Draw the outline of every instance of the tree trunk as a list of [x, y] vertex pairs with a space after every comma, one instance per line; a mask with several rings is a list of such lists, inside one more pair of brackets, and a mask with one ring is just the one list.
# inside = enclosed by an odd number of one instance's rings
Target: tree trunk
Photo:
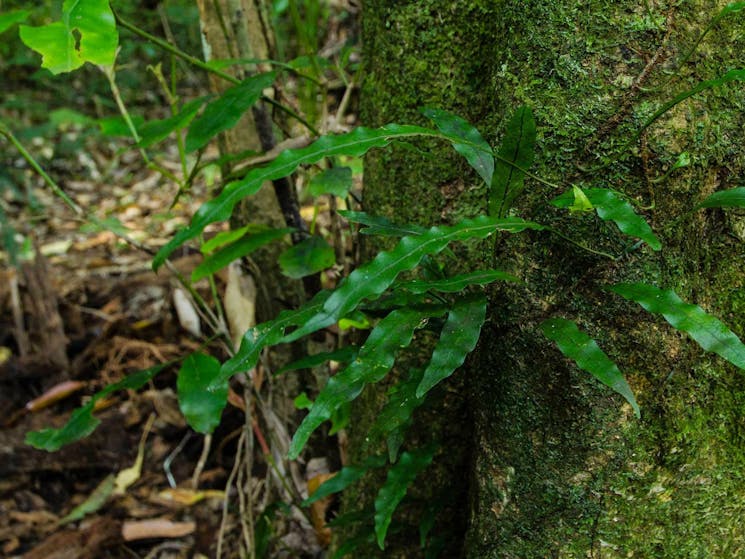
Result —
[[[510, 114], [523, 103], [532, 106], [538, 126], [535, 174], [561, 186], [558, 191], [529, 178], [514, 213], [550, 225], [577, 245], [544, 231], [499, 238], [499, 242], [460, 252], [470, 270], [493, 262], [522, 278], [522, 285], [490, 287], [490, 317], [475, 355], [442, 394], [447, 406], [418, 425], [446, 437], [434, 475], [456, 497], [438, 526], [456, 527], [451, 546], [471, 558], [599, 557], [731, 558], [745, 555], [745, 451], [745, 426], [741, 412], [745, 396], [745, 375], [721, 359], [706, 353], [667, 323], [603, 288], [620, 281], [641, 281], [670, 289], [720, 318], [741, 338], [745, 335], [745, 220], [737, 211], [705, 210], [677, 219], [710, 193], [740, 185], [745, 161], [745, 95], [739, 82], [703, 92], [675, 106], [639, 136], [619, 160], [611, 159], [660, 105], [701, 81], [714, 78], [737, 66], [745, 46], [741, 14], [726, 15], [706, 36], [686, 65], [678, 65], [725, 1], [694, 0], [684, 3], [623, 1], [366, 0], [363, 16], [364, 59], [367, 71], [363, 94], [363, 124], [374, 127], [389, 122], [426, 123], [417, 110], [427, 105], [450, 110], [471, 121], [496, 148]], [[421, 142], [419, 151], [391, 148], [371, 153], [365, 164], [365, 211], [425, 225], [486, 213], [486, 189], [464, 161], [446, 145]], [[641, 404], [642, 420], [637, 420], [621, 398], [567, 361], [537, 327], [549, 316], [573, 319], [619, 364]], [[630, 197], [660, 237], [664, 248], [656, 253], [591, 215], [572, 216], [552, 208], [547, 201], [574, 185], [617, 189]], [[366, 424], [375, 415], [381, 394], [369, 390], [354, 412], [359, 421], [351, 431], [352, 457], [363, 455]], [[691, 152], [691, 165], [662, 178], [683, 151]], [[346, 506], [375, 494], [369, 486], [347, 497]], [[384, 557], [416, 556], [403, 546], [386, 550]], [[467, 506], [457, 495], [465, 493], [462, 471], [469, 470]], [[619, 258], [610, 259], [579, 247], [583, 244]]]

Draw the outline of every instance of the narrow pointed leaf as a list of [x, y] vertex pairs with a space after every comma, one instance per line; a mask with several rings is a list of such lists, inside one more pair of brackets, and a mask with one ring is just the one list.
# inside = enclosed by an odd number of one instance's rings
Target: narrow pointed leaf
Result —
[[645, 309], [650, 312], [663, 315], [667, 322], [677, 329], [688, 334], [705, 350], [715, 353], [719, 355], [741, 369], [745, 369], [745, 346], [739, 338], [728, 328], [716, 318], [708, 314], [698, 306], [684, 302], [673, 290], [662, 290], [654, 286], [641, 283], [621, 283], [613, 286], [608, 289], [627, 299], [637, 302]]
[[323, 311], [309, 320], [306, 324], [284, 339], [287, 343], [334, 323], [357, 307], [364, 299], [377, 297], [390, 286], [399, 274], [412, 269], [417, 266], [424, 256], [437, 254], [446, 248], [450, 242], [477, 238], [482, 239], [487, 237], [496, 230], [518, 232], [528, 229], [542, 230], [543, 226], [517, 218], [499, 219], [483, 216], [473, 219], [466, 219], [453, 226], [437, 226], [418, 236], [402, 238], [393, 250], [380, 253], [370, 262], [358, 268], [342, 281], [324, 305]]
[[527, 106], [521, 106], [515, 113], [507, 125], [505, 136], [499, 150], [489, 194], [489, 214], [496, 217], [504, 216], [524, 187], [525, 172], [533, 164], [536, 135], [536, 126], [531, 109]]
[[287, 227], [282, 229], [272, 229], [244, 237], [228, 245], [209, 256], [207, 256], [204, 260], [192, 273], [192, 281], [195, 282], [214, 273], [227, 266], [232, 262], [238, 259], [248, 255], [271, 242], [281, 238], [295, 230]]
[[360, 230], [360, 234], [384, 236], [393, 236], [420, 235], [428, 230], [424, 227], [413, 224], [397, 224], [382, 216], [375, 216], [362, 212], [339, 210], [338, 213], [348, 221], [366, 226]]
[[[613, 221], [623, 233], [642, 240], [648, 244], [653, 250], [657, 251], [661, 249], [661, 243], [647, 222], [641, 217], [635, 213], [631, 205], [625, 200], [621, 194], [610, 189], [596, 188], [590, 188], [582, 190], [595, 209], [598, 216], [605, 221]], [[575, 199], [573, 191], [568, 191], [550, 202], [555, 206], [561, 208], [570, 208]]]
[[697, 208], [717, 208], [740, 207], [745, 207], [745, 187], [740, 187], [736, 188], [715, 192], [698, 205]]
[[487, 185], [491, 184], [494, 171], [494, 159], [491, 147], [483, 138], [478, 130], [465, 120], [458, 116], [443, 110], [431, 108], [425, 108], [422, 113], [434, 122], [439, 130], [449, 137], [454, 149], [463, 156], [482, 178]]
[[279, 263], [282, 274], [293, 279], [297, 279], [320, 272], [334, 265], [335, 261], [335, 256], [334, 249], [320, 236], [314, 235], [297, 244], [284, 251], [279, 257]]
[[[203, 243], [200, 247], [200, 252], [205, 255], [209, 254], [220, 248], [230, 244], [244, 237], [251, 230], [252, 226], [248, 225], [243, 227], [220, 232], [213, 237]], [[255, 232], [261, 232], [262, 228], [254, 231]]]
[[395, 384], [388, 392], [388, 399], [386, 403], [377, 415], [374, 423], [370, 430], [370, 438], [373, 442], [386, 436], [389, 448], [389, 459], [393, 464], [396, 460], [399, 445], [393, 443], [403, 439], [404, 432], [411, 422], [413, 413], [424, 401], [424, 397], [417, 397], [416, 390], [423, 377], [424, 369], [416, 369], [410, 372], [407, 378]]
[[35, 448], [52, 452], [58, 450], [63, 446], [83, 438], [91, 434], [101, 422], [92, 415], [96, 402], [119, 390], [138, 390], [165, 368], [168, 364], [162, 364], [154, 367], [131, 374], [119, 382], [109, 385], [95, 394], [87, 404], [76, 409], [66, 424], [58, 429], [49, 428], [27, 433], [25, 442]]
[[462, 365], [466, 357], [476, 347], [486, 316], [487, 299], [483, 293], [470, 297], [458, 299], [450, 311], [422, 380], [416, 391], [416, 397], [421, 398], [438, 383], [451, 375], [456, 369]]
[[403, 289], [414, 294], [420, 294], [432, 291], [452, 293], [461, 291], [467, 287], [473, 285], [483, 286], [496, 281], [520, 282], [519, 278], [506, 272], [498, 270], [481, 270], [438, 280], [413, 280], [400, 283], [396, 285], [396, 289]]
[[239, 348], [235, 355], [222, 365], [220, 373], [211, 386], [218, 387], [229, 380], [234, 374], [252, 369], [258, 361], [263, 349], [276, 344], [282, 340], [288, 328], [297, 327], [305, 323], [313, 316], [321, 311], [323, 304], [330, 294], [328, 291], [321, 291], [313, 299], [298, 309], [294, 310], [283, 310], [275, 319], [260, 324], [248, 330], [244, 335]]
[[321, 195], [328, 194], [342, 198], [346, 197], [353, 184], [353, 178], [352, 169], [348, 167], [332, 167], [312, 177], [308, 189], [308, 193], [312, 196], [316, 197]]
[[188, 423], [195, 431], [205, 434], [212, 433], [220, 421], [223, 410], [227, 402], [228, 392], [228, 382], [217, 388], [213, 387], [212, 383], [219, 374], [220, 364], [218, 360], [211, 356], [198, 352], [192, 354], [185, 359], [178, 373], [177, 383], [179, 407]]
[[357, 346], [350, 345], [331, 352], [323, 352], [311, 355], [293, 362], [283, 367], [274, 374], [279, 375], [285, 372], [301, 369], [310, 369], [318, 366], [328, 361], [334, 361], [342, 363], [347, 363], [355, 359], [359, 350]]
[[374, 147], [385, 147], [396, 139], [421, 135], [441, 137], [441, 134], [433, 130], [415, 126], [404, 126], [391, 124], [377, 129], [371, 129], [362, 127], [345, 134], [330, 136], [324, 136], [305, 148], [285, 151], [267, 166], [252, 170], [242, 179], [229, 183], [217, 197], [202, 205], [192, 219], [190, 225], [178, 232], [175, 237], [160, 250], [153, 259], [153, 269], [157, 270], [174, 250], [187, 241], [199, 235], [207, 225], [219, 221], [223, 221], [229, 218], [236, 203], [246, 197], [256, 193], [264, 182], [287, 176], [296, 170], [301, 164], [312, 164], [326, 157], [345, 155], [359, 157]]
[[340, 406], [357, 398], [367, 384], [378, 382], [387, 375], [393, 365], [397, 352], [410, 344], [415, 331], [427, 317], [432, 316], [432, 310], [401, 309], [393, 311], [378, 323], [361, 348], [356, 359], [345, 368], [330, 378], [316, 399], [309, 413], [298, 428], [290, 444], [289, 459], [297, 458], [315, 429], [331, 417]]
[[42, 54], [42, 66], [54, 74], [75, 70], [87, 62], [108, 67], [114, 64], [118, 42], [118, 35], [114, 17], [107, 0], [65, 0], [62, 9], [62, 20], [47, 25], [36, 27], [21, 25], [18, 31], [22, 40], [28, 47]]
[[368, 457], [363, 464], [359, 465], [345, 466], [333, 477], [324, 482], [311, 496], [302, 502], [302, 506], [307, 506], [318, 500], [328, 496], [342, 491], [360, 479], [369, 469], [380, 468], [386, 464], [386, 460], [385, 456], [381, 454]]
[[203, 147], [216, 135], [235, 126], [245, 112], [255, 104], [260, 98], [264, 89], [271, 86], [276, 76], [275, 72], [268, 72], [247, 78], [239, 84], [228, 89], [217, 99], [209, 103], [202, 114], [193, 121], [186, 138], [185, 150], [191, 152]]
[[13, 10], [0, 14], [0, 34], [7, 30], [15, 24], [25, 21], [31, 13], [29, 10]]
[[149, 121], [137, 130], [140, 135], [139, 147], [146, 148], [165, 139], [172, 133], [181, 130], [189, 125], [202, 105], [205, 101], [207, 97], [203, 97], [191, 101], [183, 106], [177, 114], [165, 119]]
[[398, 505], [405, 496], [409, 487], [420, 473], [429, 466], [433, 459], [436, 450], [434, 446], [403, 453], [398, 463], [392, 466], [389, 471], [385, 482], [377, 494], [375, 501], [375, 530], [377, 542], [380, 548], [384, 549], [385, 538], [393, 515]]
[[640, 410], [633, 393], [623, 375], [616, 365], [599, 347], [595, 341], [579, 329], [574, 322], [559, 318], [554, 318], [544, 321], [541, 325], [541, 330], [546, 337], [555, 342], [564, 355], [575, 361], [578, 367], [586, 371], [624, 397], [632, 407], [636, 416], [640, 418]]

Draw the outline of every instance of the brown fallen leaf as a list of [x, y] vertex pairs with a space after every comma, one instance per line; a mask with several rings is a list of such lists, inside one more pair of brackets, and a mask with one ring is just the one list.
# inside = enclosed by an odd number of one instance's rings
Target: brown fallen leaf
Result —
[[31, 412], [36, 412], [49, 406], [69, 396], [85, 387], [86, 383], [79, 381], [65, 381], [55, 385], [38, 397], [28, 402], [24, 407]]
[[121, 534], [125, 541], [131, 541], [154, 538], [179, 538], [190, 534], [194, 532], [196, 528], [196, 523], [192, 521], [186, 522], [176, 522], [163, 518], [157, 518], [141, 521], [125, 521], [122, 526]]

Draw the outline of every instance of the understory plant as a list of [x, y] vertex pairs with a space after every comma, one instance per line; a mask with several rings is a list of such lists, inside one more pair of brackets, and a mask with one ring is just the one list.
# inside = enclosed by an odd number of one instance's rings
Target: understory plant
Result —
[[[205, 258], [190, 280], [196, 282], [243, 258], [259, 248], [300, 233], [291, 227], [273, 229], [244, 227], [202, 242], [207, 226], [230, 219], [238, 202], [257, 193], [266, 182], [288, 177], [311, 166], [322, 167], [310, 183], [314, 195], [348, 199], [352, 185], [352, 170], [341, 162], [364, 156], [367, 151], [427, 137], [451, 144], [484, 183], [488, 194], [481, 213], [451, 224], [402, 224], [388, 218], [351, 210], [338, 213], [362, 234], [391, 237], [391, 248], [358, 265], [332, 289], [321, 290], [309, 300], [245, 331], [237, 348], [223, 361], [199, 351], [182, 359], [177, 384], [180, 407], [193, 430], [209, 435], [218, 424], [228, 398], [231, 379], [255, 369], [265, 350], [305, 339], [317, 332], [340, 325], [357, 327], [356, 341], [323, 353], [314, 354], [285, 368], [307, 369], [334, 360], [342, 365], [313, 399], [302, 402], [308, 411], [292, 438], [287, 458], [299, 459], [314, 433], [329, 420], [337, 431], [350, 421], [349, 407], [368, 386], [388, 379], [400, 356], [423, 334], [436, 340], [426, 361], [397, 377], [369, 435], [386, 447], [386, 452], [344, 467], [303, 502], [304, 506], [349, 487], [372, 469], [386, 468], [385, 480], [377, 493], [371, 520], [355, 540], [339, 546], [337, 556], [352, 551], [355, 545], [373, 541], [383, 550], [394, 514], [412, 482], [433, 460], [439, 450], [436, 439], [416, 448], [406, 444], [406, 433], [414, 415], [436, 386], [455, 373], [475, 348], [488, 315], [489, 301], [484, 288], [494, 282], [521, 282], [520, 276], [491, 266], [453, 274], [450, 264], [460, 243], [479, 243], [502, 236], [541, 231], [608, 258], [618, 258], [593, 247], [593, 239], [573, 240], [553, 226], [520, 218], [514, 204], [529, 181], [563, 191], [546, 199], [557, 212], [592, 213], [644, 250], [663, 251], [664, 243], [626, 194], [605, 187], [556, 186], [529, 172], [536, 154], [536, 123], [530, 108], [522, 105], [511, 115], [498, 146], [489, 145], [479, 130], [458, 116], [436, 108], [422, 109], [433, 127], [394, 123], [378, 128], [357, 128], [347, 133], [321, 136], [305, 147], [286, 150], [269, 162], [232, 178], [155, 255], [151, 264], [156, 272], [179, 247], [198, 241]], [[137, 126], [122, 106], [122, 116], [145, 159], [154, 165], [145, 150], [175, 133], [182, 155], [198, 153], [221, 132], [235, 126], [244, 112], [266, 99], [263, 92], [279, 78], [278, 70], [249, 76], [215, 98], [173, 104], [171, 117]], [[21, 26], [20, 35], [26, 44], [44, 55], [42, 66], [55, 73], [71, 71], [89, 61], [101, 67], [109, 80], [116, 100], [121, 105], [115, 79], [117, 41], [115, 20], [106, 2], [82, 4], [65, 2], [62, 21], [43, 27]], [[596, 286], [607, 297], [621, 297], [637, 304], [740, 369], [745, 369], [745, 346], [725, 324], [665, 287], [642, 283], [621, 283]], [[538, 325], [543, 335], [580, 368], [620, 395], [638, 418], [642, 412], [620, 368], [571, 316], [552, 316]], [[116, 390], [139, 389], [166, 367], [162, 365], [132, 375], [98, 393], [61, 428], [28, 433], [27, 443], [50, 452], [90, 434], [99, 423], [93, 413], [96, 402]], [[295, 245], [279, 257], [284, 271], [295, 278], [316, 273], [334, 265], [333, 250], [318, 236], [298, 235]], [[745, 78], [743, 68], [707, 81], [677, 95], [642, 125], [645, 129], [669, 109], [695, 93]], [[701, 201], [691, 212], [712, 208], [745, 207], [745, 187], [715, 193]], [[35, 162], [5, 123], [0, 129], [67, 203], [75, 205]], [[189, 169], [184, 156], [184, 172], [178, 187], [185, 189], [201, 169], [198, 161]], [[423, 546], [428, 546], [431, 520], [425, 517], [421, 528]], [[23, 21], [23, 12], [3, 16], [5, 22]], [[91, 218], [85, 210], [74, 206], [81, 216]], [[97, 226], [109, 229], [112, 225], [97, 220]]]

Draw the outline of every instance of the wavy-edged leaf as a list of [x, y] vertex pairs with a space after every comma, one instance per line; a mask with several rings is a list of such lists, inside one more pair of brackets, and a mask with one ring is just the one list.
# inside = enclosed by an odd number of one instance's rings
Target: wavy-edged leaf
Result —
[[482, 178], [487, 185], [491, 184], [494, 171], [494, 159], [492, 149], [477, 129], [464, 119], [458, 116], [443, 110], [431, 108], [426, 108], [421, 111], [426, 117], [432, 120], [440, 131], [449, 136], [454, 149], [463, 156]]
[[483, 293], [457, 300], [450, 310], [441, 334], [422, 379], [416, 391], [416, 397], [421, 398], [438, 383], [453, 374], [456, 369], [462, 365], [466, 357], [476, 347], [486, 316], [487, 299]]
[[80, 67], [87, 62], [108, 67], [113, 66], [118, 45], [118, 34], [113, 13], [110, 8], [108, 0], [65, 0], [62, 9], [62, 20], [38, 27], [20, 25], [19, 34], [25, 44], [42, 55], [42, 66], [54, 74], [72, 71]]
[[335, 251], [324, 238], [314, 235], [285, 250], [278, 259], [282, 274], [293, 279], [297, 279], [320, 272], [334, 265], [335, 261]]
[[318, 500], [342, 491], [360, 479], [369, 469], [380, 468], [386, 464], [386, 458], [383, 454], [370, 456], [360, 465], [345, 466], [331, 478], [321, 484], [313, 494], [302, 502], [302, 506], [307, 506]]
[[536, 135], [536, 126], [531, 109], [527, 106], [521, 106], [515, 113], [507, 124], [505, 135], [497, 155], [493, 177], [490, 184], [489, 205], [489, 214], [496, 217], [504, 216], [524, 187], [525, 171], [533, 164]]
[[[596, 188], [590, 188], [582, 190], [595, 209], [598, 216], [605, 221], [613, 221], [623, 233], [640, 239], [647, 243], [653, 250], [657, 251], [661, 250], [661, 243], [645, 220], [634, 212], [631, 204], [627, 202], [621, 194], [610, 189]], [[553, 205], [560, 208], [570, 208], [575, 201], [574, 191], [569, 191], [550, 201]]]
[[189, 125], [204, 102], [206, 101], [207, 97], [203, 97], [193, 100], [185, 104], [177, 114], [165, 119], [149, 121], [137, 130], [140, 136], [138, 147], [146, 148], [165, 139], [172, 133], [181, 130]]
[[280, 229], [271, 229], [241, 238], [210, 255], [206, 257], [200, 265], [196, 267], [192, 273], [192, 281], [195, 282], [214, 273], [227, 266], [232, 262], [249, 254], [271, 242], [281, 238], [295, 230], [291, 228], [284, 228]]
[[564, 355], [575, 361], [578, 367], [589, 373], [606, 385], [625, 398], [632, 407], [637, 418], [640, 417], [640, 410], [633, 393], [623, 375], [617, 366], [599, 347], [596, 342], [585, 333], [580, 330], [574, 322], [560, 318], [552, 318], [543, 322], [540, 327], [544, 335], [549, 339], [555, 342]]
[[122, 381], [109, 385], [92, 396], [91, 400], [86, 404], [75, 410], [66, 424], [58, 429], [49, 428], [27, 433], [25, 440], [26, 444], [38, 449], [53, 452], [65, 445], [83, 438], [91, 434], [101, 422], [92, 415], [96, 402], [119, 390], [136, 390], [142, 387], [164, 369], [169, 364], [162, 364], [132, 374], [126, 377]]
[[385, 538], [393, 515], [398, 505], [405, 496], [409, 487], [414, 480], [432, 461], [437, 447], [433, 445], [422, 449], [402, 453], [399, 461], [389, 469], [386, 481], [377, 494], [375, 501], [375, 530], [377, 542], [380, 549], [384, 549]]
[[399, 237], [409, 235], [419, 235], [427, 231], [427, 228], [414, 224], [397, 224], [386, 218], [381, 216], [375, 216], [362, 212], [342, 210], [338, 210], [338, 213], [348, 221], [366, 226], [358, 232], [367, 235], [390, 236], [395, 236]]
[[31, 12], [28, 10], [13, 10], [0, 14], [0, 34], [1, 34], [8, 29], [17, 23], [23, 22], [27, 19]]
[[177, 383], [178, 399], [180, 409], [189, 424], [195, 431], [205, 434], [211, 433], [219, 423], [224, 408], [227, 402], [228, 390], [228, 383], [224, 384], [218, 388], [213, 387], [212, 383], [219, 374], [220, 368], [220, 362], [213, 357], [202, 353], [197, 352], [188, 356], [183, 362], [178, 374]]
[[697, 208], [720, 208], [741, 207], [745, 207], [745, 187], [739, 187], [731, 189], [715, 192], [698, 205]]
[[729, 328], [716, 318], [707, 313], [697, 305], [686, 303], [672, 290], [663, 290], [651, 285], [640, 283], [621, 283], [611, 286], [609, 289], [625, 298], [636, 302], [649, 312], [660, 314], [675, 328], [686, 333], [698, 343], [703, 349], [717, 354], [741, 369], [745, 369], [745, 345]]
[[483, 286], [496, 281], [520, 282], [519, 278], [513, 275], [503, 271], [490, 269], [491, 270], [480, 270], [437, 280], [412, 280], [395, 284], [396, 289], [403, 289], [414, 294], [422, 294], [431, 291], [453, 293], [461, 291], [467, 287], [473, 285]]
[[353, 175], [351, 167], [332, 167], [312, 177], [307, 191], [310, 195], [315, 197], [326, 194], [330, 194], [344, 199], [353, 185]]
[[496, 219], [492, 217], [482, 216], [472, 219], [466, 219], [453, 226], [436, 226], [421, 235], [405, 237], [390, 251], [380, 253], [370, 262], [358, 268], [342, 281], [324, 305], [323, 311], [310, 319], [307, 323], [285, 338], [285, 342], [290, 342], [334, 323], [357, 307], [362, 300], [378, 296], [389, 287], [400, 273], [410, 270], [417, 266], [424, 256], [437, 254], [446, 248], [450, 242], [471, 239], [484, 239], [495, 231], [519, 232], [528, 229], [543, 230], [544, 226], [517, 218]]
[[359, 396], [366, 385], [380, 381], [392, 368], [397, 352], [410, 344], [415, 331], [424, 320], [434, 315], [435, 309], [401, 309], [393, 311], [383, 318], [371, 332], [358, 354], [357, 358], [345, 368], [330, 378], [319, 394], [310, 411], [296, 431], [291, 442], [288, 455], [291, 460], [297, 458], [315, 429], [325, 421], [331, 418], [333, 413], [342, 405], [352, 401]]
[[302, 164], [312, 164], [326, 157], [345, 155], [356, 157], [364, 155], [368, 150], [378, 147], [384, 147], [397, 139], [414, 136], [442, 136], [437, 131], [415, 126], [406, 126], [391, 124], [377, 129], [360, 127], [349, 133], [331, 136], [323, 136], [305, 148], [284, 151], [272, 163], [249, 172], [240, 180], [229, 183], [217, 197], [201, 206], [192, 219], [190, 225], [178, 232], [156, 255], [153, 260], [153, 269], [157, 270], [174, 250], [184, 243], [200, 234], [206, 226], [214, 222], [228, 220], [236, 203], [242, 199], [257, 192], [264, 182], [289, 175]]
[[245, 112], [255, 104], [260, 98], [264, 89], [271, 86], [276, 76], [276, 72], [268, 72], [246, 78], [239, 84], [224, 91], [221, 96], [207, 105], [203, 113], [194, 120], [188, 131], [185, 143], [185, 148], [188, 153], [203, 147], [216, 135], [235, 126]]
[[328, 361], [334, 361], [342, 363], [347, 363], [355, 359], [359, 350], [357, 346], [350, 345], [331, 352], [323, 352], [311, 355], [293, 362], [283, 367], [274, 374], [279, 375], [289, 371], [301, 369], [308, 369], [316, 367]]

